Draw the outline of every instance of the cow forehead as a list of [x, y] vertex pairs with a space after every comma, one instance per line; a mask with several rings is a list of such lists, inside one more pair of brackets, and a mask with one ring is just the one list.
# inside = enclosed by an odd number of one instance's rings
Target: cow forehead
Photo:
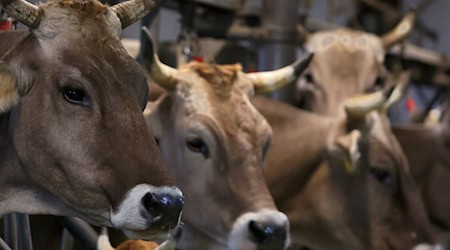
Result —
[[338, 30], [318, 32], [311, 35], [308, 39], [306, 46], [307, 49], [316, 53], [317, 54], [322, 52], [339, 51], [343, 54], [349, 54], [359, 52], [370, 53], [373, 58], [380, 64], [382, 64], [384, 60], [384, 54], [385, 52], [380, 38], [369, 33], [347, 29], [338, 29]]
[[110, 42], [115, 43], [119, 42], [119, 35], [121, 31], [121, 24], [119, 19], [115, 13], [102, 4], [95, 0], [75, 1], [77, 0], [51, 0], [47, 3], [39, 6], [44, 11], [38, 28], [32, 31], [41, 42], [41, 44], [47, 44], [53, 48], [66, 47], [73, 44], [78, 45], [88, 43], [92, 46], [96, 44], [107, 46]]
[[222, 133], [233, 136], [239, 133], [244, 133], [251, 137], [250, 139], [254, 139], [257, 135], [268, 131], [268, 124], [262, 116], [251, 103], [247, 94], [248, 85], [250, 84], [244, 76], [238, 72], [240, 68], [236, 71], [236, 75], [228, 80], [233, 80], [233, 82], [226, 82], [223, 78], [215, 79], [216, 82], [210, 78], [205, 77], [197, 72], [185, 69], [181, 70], [183, 81], [177, 85], [177, 96], [181, 98], [188, 115], [193, 114], [201, 114], [209, 117], [216, 122], [217, 127], [223, 130]]

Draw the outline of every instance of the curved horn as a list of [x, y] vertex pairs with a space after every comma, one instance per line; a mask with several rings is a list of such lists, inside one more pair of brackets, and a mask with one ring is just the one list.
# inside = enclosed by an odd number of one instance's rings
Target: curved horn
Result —
[[345, 110], [348, 116], [354, 118], [363, 118], [366, 114], [383, 106], [385, 102], [385, 97], [382, 91], [378, 91], [373, 93], [359, 96], [351, 98], [345, 101]]
[[2, 6], [10, 17], [12, 17], [27, 26], [31, 28], [37, 28], [39, 25], [43, 11], [40, 7], [23, 0], [12, 0], [8, 1], [1, 1]]
[[271, 71], [262, 72], [254, 73], [247, 73], [246, 76], [249, 77], [253, 84], [256, 93], [268, 93], [276, 90], [293, 81], [298, 76], [307, 68], [313, 57], [313, 53], [307, 52], [304, 56], [296, 61], [290, 65], [277, 70]]
[[385, 49], [389, 48], [393, 45], [407, 37], [410, 33], [412, 31], [416, 16], [416, 12], [415, 10], [411, 10], [408, 14], [406, 14], [397, 26], [392, 30], [381, 37], [382, 42]]
[[397, 83], [387, 100], [384, 105], [384, 106], [387, 110], [389, 108], [396, 103], [401, 100], [405, 93], [409, 82], [410, 76], [410, 72], [408, 71], [406, 72], [402, 72], [399, 77], [397, 81]]
[[178, 70], [162, 63], [159, 58], [156, 52], [155, 45], [151, 34], [147, 27], [143, 27], [142, 29], [144, 32], [148, 41], [144, 40], [143, 45], [144, 66], [148, 71], [152, 79], [160, 86], [169, 91], [174, 90], [178, 81], [177, 74], [178, 76]]
[[137, 21], [142, 18], [146, 15], [158, 5], [160, 1], [156, 0], [131, 0], [124, 2], [115, 5], [109, 8], [116, 13], [119, 18], [121, 22], [122, 29], [124, 29]]

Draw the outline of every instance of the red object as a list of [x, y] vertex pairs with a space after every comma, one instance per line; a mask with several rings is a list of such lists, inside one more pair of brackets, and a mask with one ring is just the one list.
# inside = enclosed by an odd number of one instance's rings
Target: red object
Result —
[[416, 103], [414, 99], [410, 97], [409, 96], [406, 100], [406, 108], [408, 111], [409, 112], [414, 112], [416, 109]]
[[194, 61], [202, 63], [204, 62], [204, 58], [199, 56], [193, 56], [192, 59], [192, 61]]
[[0, 22], [0, 30], [5, 30], [7, 31], [12, 30], [13, 24], [12, 26], [12, 21], [9, 17], [8, 19], [2, 20]]

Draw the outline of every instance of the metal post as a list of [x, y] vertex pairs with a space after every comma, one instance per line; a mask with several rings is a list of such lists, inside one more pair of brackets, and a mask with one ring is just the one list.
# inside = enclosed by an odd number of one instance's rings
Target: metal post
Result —
[[17, 233], [19, 241], [19, 249], [22, 250], [33, 250], [32, 240], [30, 224], [29, 220], [29, 216], [25, 214], [16, 214], [17, 228], [18, 232]]
[[84, 244], [84, 248], [91, 250], [97, 250], [97, 245], [98, 235], [96, 231], [87, 223], [80, 219], [72, 217], [58, 217], [58, 219], [63, 226], [77, 239]]
[[13, 250], [17, 250], [18, 248], [17, 229], [17, 222], [15, 218], [15, 214], [11, 214], [4, 216], [4, 239], [7, 245], [9, 245]]
[[13, 250], [2, 240], [4, 239], [0, 238], [0, 249], [3, 250]]
[[[263, 27], [268, 33], [268, 41], [262, 44], [259, 56], [259, 70], [273, 70], [287, 65], [296, 60], [297, 36], [296, 28], [298, 17], [298, 0], [264, 0], [262, 22]], [[289, 103], [294, 103], [295, 84], [290, 84], [269, 95], [271, 98]]]
[[60, 248], [60, 250], [73, 250], [74, 246], [74, 239], [73, 237], [67, 229], [64, 229], [63, 231], [61, 243]]

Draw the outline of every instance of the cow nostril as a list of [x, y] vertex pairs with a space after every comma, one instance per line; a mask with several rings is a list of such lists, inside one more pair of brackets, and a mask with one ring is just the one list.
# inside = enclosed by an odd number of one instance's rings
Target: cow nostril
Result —
[[256, 241], [257, 243], [261, 243], [265, 241], [273, 232], [273, 230], [269, 227], [265, 227], [259, 224], [253, 220], [252, 219], [249, 223], [249, 230], [252, 235]]
[[178, 223], [182, 208], [184, 204], [184, 198], [182, 195], [170, 192], [166, 193], [153, 193], [147, 192], [144, 196], [141, 201], [141, 203], [145, 211], [147, 219], [152, 222], [153, 225], [159, 227], [163, 230], [168, 230], [176, 227]]
[[149, 192], [147, 193], [146, 193], [142, 199], [142, 204], [147, 212], [149, 212], [151, 216], [155, 217], [159, 215], [162, 209], [162, 205], [154, 195]]

